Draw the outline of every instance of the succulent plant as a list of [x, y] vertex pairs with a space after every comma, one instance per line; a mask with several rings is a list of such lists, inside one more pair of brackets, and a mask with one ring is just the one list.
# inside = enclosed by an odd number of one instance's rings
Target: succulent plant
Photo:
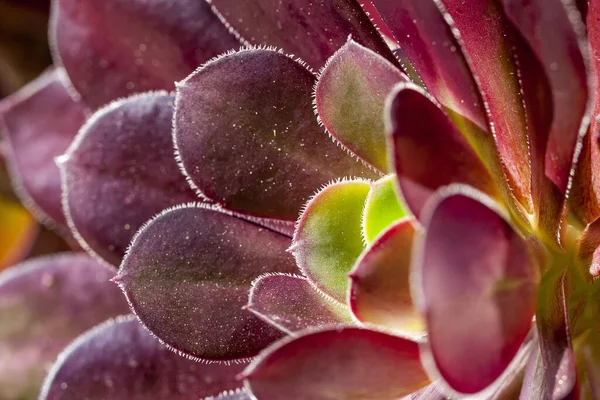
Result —
[[16, 191], [36, 216], [87, 251], [27, 261], [0, 274], [0, 360], [0, 398], [34, 398], [49, 366], [60, 353], [44, 381], [40, 399], [150, 399], [369, 400], [462, 398], [527, 399], [597, 398], [600, 379], [599, 291], [600, 261], [600, 199], [597, 84], [600, 2], [561, 0], [376, 0], [362, 7], [356, 0], [128, 0], [54, 0], [50, 36], [55, 66], [0, 105], [7, 159]]

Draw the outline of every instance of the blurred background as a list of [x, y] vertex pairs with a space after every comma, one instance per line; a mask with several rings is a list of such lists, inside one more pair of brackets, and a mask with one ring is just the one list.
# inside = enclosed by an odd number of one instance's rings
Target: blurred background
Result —
[[[34, 78], [52, 63], [48, 44], [47, 35], [50, 0], [0, 0], [0, 99], [9, 96]], [[0, 131], [0, 269], [8, 266], [16, 259], [66, 250], [68, 247], [62, 239], [52, 232], [38, 225], [28, 212], [19, 202], [12, 188], [2, 155], [2, 135]], [[20, 249], [27, 254], [10, 254], [14, 240], [22, 240], [26, 236], [37, 236], [32, 245]]]

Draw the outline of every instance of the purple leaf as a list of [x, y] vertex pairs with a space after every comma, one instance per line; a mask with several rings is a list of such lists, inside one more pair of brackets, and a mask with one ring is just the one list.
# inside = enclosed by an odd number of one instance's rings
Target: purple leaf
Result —
[[[492, 202], [480, 193], [465, 194], [468, 188], [454, 185], [442, 191], [430, 202], [423, 219], [426, 232], [415, 254], [415, 278], [418, 303], [426, 319], [430, 354], [440, 375], [457, 392], [471, 394], [481, 391], [494, 382], [510, 364], [530, 330], [535, 309], [538, 278], [537, 264], [532, 251], [515, 230], [488, 205]], [[485, 203], [478, 201], [475, 197], [481, 198]]]
[[356, 0], [321, 0], [308, 2], [301, 0], [209, 0], [218, 15], [241, 36], [242, 40], [252, 45], [269, 45], [276, 46], [303, 59], [313, 68], [317, 69], [323, 66], [329, 57], [335, 53], [346, 41], [349, 36], [362, 45], [371, 49], [397, 65], [397, 62], [392, 53]]
[[354, 314], [360, 321], [372, 323], [405, 333], [419, 333], [425, 330], [423, 319], [416, 309], [411, 298], [409, 283], [411, 256], [415, 228], [413, 219], [404, 219], [394, 224], [377, 238], [371, 246], [364, 252], [356, 263], [350, 275], [352, 279], [349, 295], [349, 304]]
[[266, 349], [248, 368], [244, 373], [247, 385], [254, 396], [260, 399], [279, 400], [374, 400], [393, 400], [413, 392], [429, 384], [429, 380], [420, 363], [418, 343], [395, 336], [371, 330], [356, 328], [340, 328], [331, 330], [309, 331], [297, 338], [287, 338]]
[[387, 113], [387, 130], [393, 142], [393, 160], [400, 187], [407, 205], [416, 216], [420, 217], [422, 209], [426, 201], [438, 188], [453, 183], [465, 183], [494, 196], [498, 196], [497, 189], [490, 174], [466, 139], [444, 112], [419, 88], [411, 84], [399, 84], [388, 98]]
[[281, 275], [268, 275], [260, 278], [253, 284], [250, 293], [247, 309], [266, 322], [289, 334], [306, 328], [345, 323], [350, 324], [354, 322], [347, 308], [342, 304], [326, 296], [310, 283], [306, 278], [280, 274]]
[[194, 357], [215, 360], [228, 360], [250, 357], [283, 334], [242, 308], [246, 303], [252, 281], [262, 274], [274, 272], [294, 273], [297, 269], [293, 257], [285, 251], [291, 243], [288, 237], [233, 216], [202, 206], [187, 206], [166, 211], [154, 219], [137, 234], [121, 266], [117, 280], [127, 296], [135, 313], [148, 328], [169, 346]]
[[302, 206], [319, 187], [340, 176], [359, 176], [374, 177], [375, 174], [333, 143], [318, 125], [312, 109], [311, 94], [316, 78], [302, 64], [276, 51], [263, 49], [242, 51], [224, 56], [198, 70], [178, 86], [174, 135], [182, 165], [193, 183], [204, 195], [231, 210], [261, 217], [295, 221]]
[[240, 389], [234, 390], [230, 390], [222, 393], [215, 397], [213, 396], [203, 399], [206, 400], [254, 400], [245, 389]]
[[515, 196], [526, 210], [532, 210], [530, 187], [531, 183], [531, 174], [528, 145], [526, 118], [521, 96], [518, 72], [514, 57], [513, 32], [503, 13], [502, 7], [494, 1], [464, 0], [437, 0], [436, 2], [453, 22], [453, 27], [460, 36], [462, 48], [469, 59], [473, 74], [478, 80], [483, 99], [487, 103], [486, 110], [488, 114], [490, 129], [496, 140], [501, 159]]
[[72, 229], [83, 246], [109, 263], [115, 265], [119, 264], [132, 237], [142, 224], [162, 210], [170, 206], [198, 200], [181, 173], [174, 158], [171, 135], [174, 96], [159, 92], [138, 95], [116, 102], [96, 112], [81, 130], [72, 146], [60, 160], [60, 164], [65, 192], [64, 205]]
[[587, 68], [580, 46], [585, 46], [584, 29], [580, 17], [576, 20], [573, 16], [578, 13], [575, 5], [559, 0], [502, 0], [505, 13], [528, 43], [534, 54], [538, 57], [549, 80], [552, 92], [553, 112], [552, 125], [547, 138], [545, 158], [545, 173], [562, 192], [566, 192], [570, 173], [578, 141], [587, 130], [589, 120], [585, 118], [588, 96]]
[[9, 400], [37, 398], [42, 381], [51, 365], [62, 349], [81, 333], [107, 319], [128, 312], [128, 305], [116, 286], [109, 282], [113, 272], [86, 255], [65, 253], [58, 255], [31, 260], [13, 267], [0, 274], [0, 378], [0, 398]]
[[383, 114], [385, 99], [397, 82], [408, 82], [408, 78], [395, 66], [375, 53], [350, 40], [330, 58], [321, 74], [315, 90], [315, 103], [319, 118], [332, 136], [339, 141], [365, 162], [382, 172], [388, 172], [389, 164], [387, 158], [386, 140]]
[[125, 317], [100, 325], [81, 336], [62, 353], [45, 382], [41, 400], [195, 400], [202, 396], [216, 395], [223, 391], [237, 388], [240, 384], [235, 378], [245, 365], [236, 364], [198, 363], [170, 351], [146, 331], [134, 317]]
[[4, 124], [3, 136], [6, 140], [6, 159], [10, 168], [13, 186], [24, 204], [42, 221], [50, 225], [57, 225], [66, 233], [66, 222], [61, 203], [61, 190], [60, 175], [54, 159], [63, 153], [72, 141], [85, 119], [85, 106], [72, 100], [60, 78], [61, 70], [53, 69], [42, 75], [19, 92], [0, 103], [0, 129]]
[[238, 42], [221, 23], [205, 1], [191, 0], [154, 0], [150, 2], [142, 0], [121, 1], [117, 0], [96, 1], [92, 0], [55, 0], [51, 17], [50, 39], [53, 44], [55, 64], [64, 66], [74, 87], [80, 94], [84, 102], [92, 108], [97, 108], [117, 98], [144, 91], [161, 89], [173, 90], [173, 82], [184, 78], [198, 66], [221, 53], [238, 46]]

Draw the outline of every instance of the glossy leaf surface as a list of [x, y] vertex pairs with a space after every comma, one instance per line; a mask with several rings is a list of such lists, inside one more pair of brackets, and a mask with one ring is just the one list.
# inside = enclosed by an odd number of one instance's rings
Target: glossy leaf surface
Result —
[[10, 400], [36, 399], [43, 379], [61, 350], [83, 332], [109, 318], [129, 312], [128, 305], [116, 286], [108, 281], [114, 274], [109, 269], [101, 265], [85, 254], [65, 254], [35, 259], [15, 266], [0, 274], [0, 398]]
[[329, 133], [359, 157], [379, 171], [388, 172], [389, 167], [384, 122], [384, 107], [385, 99], [396, 83], [409, 81], [407, 77], [395, 66], [385, 59], [350, 39], [343, 47], [330, 58], [321, 74], [315, 90], [315, 105], [320, 119]]
[[100, 325], [81, 336], [64, 351], [46, 380], [41, 400], [183, 400], [196, 400], [201, 396], [216, 395], [223, 391], [236, 388], [240, 383], [234, 378], [244, 368], [243, 364], [213, 364], [200, 363], [188, 359], [170, 351], [144, 329], [136, 318], [126, 317]]
[[535, 310], [538, 278], [536, 261], [526, 243], [503, 218], [487, 205], [464, 194], [464, 188], [456, 187], [441, 193], [430, 205], [424, 220], [425, 235], [416, 256], [416, 265], [418, 302], [426, 318], [429, 348], [437, 369], [450, 386], [458, 392], [471, 394], [481, 391], [497, 379], [512, 361], [529, 331]]
[[133, 236], [143, 223], [167, 207], [196, 200], [196, 196], [181, 173], [174, 158], [171, 139], [171, 127], [174, 97], [160, 92], [134, 96], [111, 105], [98, 111], [82, 129], [74, 143], [60, 162], [65, 191], [64, 205], [73, 229], [78, 233], [80, 242], [109, 263], [118, 266]]
[[255, 282], [250, 292], [247, 309], [266, 322], [289, 334], [308, 328], [345, 323], [350, 324], [354, 322], [347, 308], [343, 304], [331, 299], [327, 298], [305, 278], [286, 275], [266, 275]]
[[144, 91], [161, 89], [172, 90], [176, 81], [184, 78], [201, 64], [226, 51], [239, 46], [239, 42], [218, 19], [205, 1], [187, 0], [173, 2], [169, 0], [156, 0], [151, 2], [140, 0], [125, 1], [113, 0], [98, 2], [91, 0], [55, 0], [49, 38], [53, 44], [55, 63], [64, 66], [74, 87], [91, 108], [97, 108], [115, 99]]
[[341, 176], [374, 176], [373, 172], [361, 164], [332, 142], [319, 126], [313, 113], [311, 94], [316, 78], [300, 63], [276, 51], [262, 49], [242, 51], [225, 56], [204, 66], [178, 86], [177, 109], [175, 117], [175, 139], [182, 165], [193, 183], [204, 195], [229, 209], [255, 216], [295, 221], [302, 206], [319, 187]]
[[66, 222], [61, 203], [61, 189], [60, 174], [54, 158], [62, 155], [74, 138], [86, 118], [84, 106], [72, 100], [60, 78], [60, 70], [55, 69], [45, 73], [16, 94], [0, 103], [0, 126], [6, 139], [7, 158], [14, 187], [23, 203], [30, 207], [39, 219], [51, 225], [57, 225], [66, 231]]
[[363, 229], [363, 236], [367, 243], [372, 243], [378, 235], [395, 222], [403, 217], [407, 216], [408, 211], [396, 192], [396, 177], [391, 175], [371, 184], [371, 188], [366, 200], [363, 215], [362, 225]]
[[244, 373], [252, 393], [259, 399], [281, 400], [292, 398], [296, 400], [393, 400], [428, 385], [429, 381], [420, 363], [417, 343], [398, 337], [366, 329], [352, 328], [339, 329], [306, 333], [298, 338], [288, 338], [271, 347], [252, 363]]
[[453, 183], [464, 183], [493, 195], [498, 192], [493, 181], [485, 167], [465, 138], [443, 111], [439, 108], [418, 88], [413, 85], [401, 85], [389, 97], [387, 106], [388, 120], [387, 129], [393, 144], [395, 171], [405, 200], [411, 211], [419, 218], [424, 204], [434, 191], [443, 186]]
[[411, 219], [405, 219], [394, 224], [380, 236], [360, 257], [350, 275], [352, 282], [349, 294], [349, 303], [355, 316], [363, 322], [368, 322], [406, 333], [419, 333], [425, 330], [423, 319], [414, 306], [411, 296], [409, 284], [411, 257], [415, 228]]
[[226, 360], [250, 357], [277, 338], [282, 337], [282, 333], [241, 308], [246, 304], [251, 282], [262, 274], [272, 272], [296, 272], [297, 268], [292, 257], [286, 250], [290, 244], [289, 238], [254, 224], [214, 210], [198, 206], [188, 206], [167, 211], [148, 224], [134, 239], [130, 250], [122, 264], [117, 279], [130, 301], [134, 311], [149, 330], [173, 348], [196, 357], [214, 360]]
[[308, 204], [299, 222], [294, 236], [292, 251], [301, 270], [321, 290], [341, 302], [345, 302], [349, 285], [348, 274], [364, 248], [361, 230], [361, 221], [364, 204], [370, 189], [369, 181], [343, 181], [331, 185], [319, 192]]

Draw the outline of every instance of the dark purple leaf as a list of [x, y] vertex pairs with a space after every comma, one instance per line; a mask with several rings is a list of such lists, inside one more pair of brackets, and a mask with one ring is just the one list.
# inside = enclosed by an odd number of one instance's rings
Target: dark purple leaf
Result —
[[216, 56], [240, 45], [236, 39], [211, 11], [210, 7], [205, 1], [191, 0], [155, 0], [151, 1], [137, 0], [122, 1], [118, 0], [55, 0], [52, 13], [50, 35], [56, 64], [64, 66], [72, 83], [86, 104], [93, 108], [97, 108], [117, 98], [144, 91], [161, 89], [172, 90], [176, 81], [182, 79], [203, 63]]
[[171, 347], [195, 357], [214, 360], [230, 360], [253, 356], [272, 341], [281, 337], [282, 333], [241, 308], [246, 304], [251, 283], [261, 274], [273, 272], [297, 272], [293, 257], [285, 250], [291, 245], [288, 237], [233, 216], [201, 206], [186, 206], [166, 211], [146, 225], [133, 240], [131, 247], [121, 266], [117, 279], [127, 296], [134, 311], [149, 330]]
[[240, 384], [235, 377], [244, 368], [243, 364], [198, 363], [170, 351], [148, 332], [143, 327], [134, 317], [125, 317], [102, 324], [82, 335], [62, 353], [46, 380], [40, 400], [196, 400], [200, 397], [216, 395], [223, 391], [237, 388]]
[[339, 328], [330, 330], [305, 332], [302, 336], [295, 338], [287, 338], [273, 345], [256, 358], [244, 373], [248, 387], [257, 399], [282, 400], [394, 400], [420, 389], [430, 382], [420, 363], [418, 343], [406, 339], [372, 330], [356, 328]]
[[453, 183], [466, 183], [493, 196], [498, 196], [498, 192], [492, 177], [467, 140], [443, 111], [419, 88], [411, 84], [399, 84], [388, 99], [387, 116], [387, 130], [393, 141], [394, 166], [403, 195], [409, 208], [418, 218], [426, 201], [438, 188]]
[[[483, 390], [500, 377], [516, 355], [531, 327], [535, 309], [538, 280], [538, 267], [532, 251], [525, 240], [490, 206], [491, 200], [480, 193], [465, 194], [468, 188], [456, 185], [442, 191], [430, 202], [423, 219], [426, 232], [415, 255], [415, 275], [417, 301], [426, 319], [428, 335], [428, 349], [439, 373], [454, 390], [461, 393], [472, 394]], [[480, 197], [485, 204], [474, 198]]]
[[250, 293], [247, 309], [266, 322], [289, 334], [306, 328], [345, 323], [350, 325], [354, 322], [348, 309], [342, 304], [326, 296], [310, 283], [306, 278], [281, 274], [279, 275], [269, 275], [262, 277], [253, 284]]
[[315, 105], [320, 119], [328, 131], [338, 140], [360, 158], [379, 171], [388, 172], [389, 164], [387, 157], [386, 139], [384, 123], [384, 104], [387, 96], [397, 82], [408, 82], [408, 78], [395, 66], [375, 53], [350, 40], [330, 58], [321, 74], [315, 90]]
[[6, 155], [14, 187], [20, 198], [40, 220], [51, 225], [58, 225], [66, 234], [66, 222], [61, 203], [61, 186], [59, 170], [55, 164], [55, 158], [64, 153], [85, 120], [85, 107], [79, 103], [74, 102], [61, 81], [59, 69], [53, 69], [43, 74], [19, 92], [0, 103], [0, 128], [4, 122], [3, 135], [6, 140]]
[[316, 78], [300, 63], [276, 51], [264, 49], [242, 51], [224, 56], [198, 70], [178, 86], [174, 134], [181, 162], [190, 179], [204, 195], [231, 210], [261, 217], [295, 221], [302, 206], [319, 187], [340, 176], [359, 176], [372, 177], [377, 176], [336, 145], [318, 125], [313, 112], [311, 94]]
[[362, 45], [375, 51], [392, 62], [398, 64], [391, 51], [373, 25], [356, 0], [318, 0], [308, 2], [304, 0], [208, 0], [217, 12], [236, 32], [247, 44], [276, 46], [303, 59], [312, 67], [317, 69], [323, 66], [331, 55], [344, 44], [349, 36]]
[[0, 361], [0, 398], [10, 400], [36, 399], [43, 379], [52, 364], [63, 348], [79, 335], [88, 329], [109, 318], [129, 312], [127, 303], [117, 287], [108, 281], [114, 273], [85, 254], [64, 254], [35, 259], [15, 266], [0, 274]]
[[114, 103], [98, 111], [85, 125], [68, 151], [60, 160], [65, 192], [64, 205], [70, 224], [81, 244], [109, 263], [118, 266], [132, 237], [143, 223], [167, 207], [196, 200], [196, 196], [181, 173], [175, 160], [172, 144], [171, 130], [174, 97], [165, 93], [158, 92], [138, 95]]

